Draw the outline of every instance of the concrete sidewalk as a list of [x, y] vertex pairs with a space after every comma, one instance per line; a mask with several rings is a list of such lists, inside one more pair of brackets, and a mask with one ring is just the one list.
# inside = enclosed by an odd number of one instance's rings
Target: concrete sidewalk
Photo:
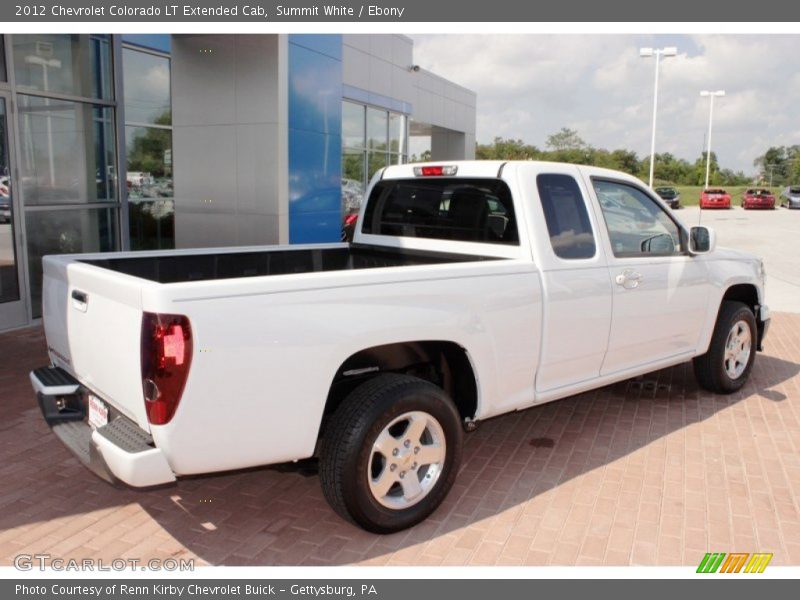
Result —
[[760, 354], [746, 389], [729, 397], [699, 392], [687, 364], [555, 403], [488, 421], [467, 437], [463, 468], [446, 503], [426, 522], [409, 531], [389, 536], [370, 535], [340, 520], [325, 504], [312, 465], [265, 469], [186, 479], [166, 488], [144, 491], [113, 488], [86, 471], [47, 429], [35, 405], [26, 372], [46, 362], [44, 340], [39, 328], [0, 335], [0, 379], [4, 417], [0, 428], [0, 564], [9, 565], [18, 554], [46, 553], [59, 558], [195, 558], [198, 564], [278, 565], [388, 564], [393, 565], [698, 565], [705, 552], [773, 552], [773, 565], [800, 563], [800, 314], [776, 314], [764, 354]]

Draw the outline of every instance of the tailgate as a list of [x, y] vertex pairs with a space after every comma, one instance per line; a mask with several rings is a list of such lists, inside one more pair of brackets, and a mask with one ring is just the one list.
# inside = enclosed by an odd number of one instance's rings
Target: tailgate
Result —
[[136, 278], [80, 262], [74, 258], [62, 256], [44, 257], [43, 306], [43, 318], [49, 353], [53, 363], [69, 372], [92, 392], [149, 431], [142, 390], [140, 356], [141, 319], [141, 287], [147, 283]]

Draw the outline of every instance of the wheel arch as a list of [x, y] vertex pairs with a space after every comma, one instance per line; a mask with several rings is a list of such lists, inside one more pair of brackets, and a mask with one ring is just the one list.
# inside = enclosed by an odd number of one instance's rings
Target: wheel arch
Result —
[[323, 421], [320, 433], [324, 430], [326, 420], [352, 390], [375, 376], [385, 373], [401, 373], [415, 376], [439, 386], [451, 397], [462, 419], [473, 419], [477, 413], [479, 400], [479, 384], [475, 365], [466, 348], [454, 342], [445, 340], [416, 340], [378, 345], [363, 349], [349, 356], [337, 369], [330, 386], [323, 413]]
[[723, 301], [738, 301], [743, 303], [750, 307], [754, 314], [757, 314], [757, 309], [760, 304], [759, 293], [757, 286], [751, 283], [736, 283], [728, 287], [721, 298], [720, 307]]
[[719, 318], [720, 312], [725, 301], [736, 301], [741, 302], [748, 306], [753, 312], [758, 323], [758, 310], [761, 303], [760, 292], [758, 286], [751, 282], [745, 281], [731, 281], [724, 287], [724, 291], [719, 297], [719, 301], [715, 311], [712, 304], [709, 308], [708, 316], [710, 321], [706, 326], [702, 335], [701, 340], [695, 355], [701, 355], [708, 351], [714, 329]]

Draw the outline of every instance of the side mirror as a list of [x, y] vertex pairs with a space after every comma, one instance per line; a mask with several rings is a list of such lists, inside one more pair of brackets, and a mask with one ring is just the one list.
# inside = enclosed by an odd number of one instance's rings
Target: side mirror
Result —
[[710, 253], [714, 250], [716, 243], [716, 238], [715, 231], [711, 228], [703, 226], [695, 226], [690, 229], [689, 236], [689, 253], [693, 255], [698, 255]]

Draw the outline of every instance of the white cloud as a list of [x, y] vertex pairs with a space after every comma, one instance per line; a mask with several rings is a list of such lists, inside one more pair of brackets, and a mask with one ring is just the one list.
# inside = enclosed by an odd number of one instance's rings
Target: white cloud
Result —
[[800, 143], [800, 35], [697, 35], [693, 36], [607, 35], [459, 35], [415, 35], [415, 62], [478, 93], [478, 141], [487, 142], [496, 136], [519, 138], [542, 147], [547, 136], [563, 126], [575, 128], [586, 141], [601, 148], [631, 148], [644, 157], [650, 150], [654, 61], [638, 57], [640, 46], [678, 45], [679, 56], [661, 61], [656, 151], [668, 151], [692, 161], [702, 153], [708, 122], [708, 99], [698, 96], [702, 89], [725, 89], [727, 96], [715, 101], [713, 147], [723, 166], [753, 172], [752, 161], [770, 146]]

